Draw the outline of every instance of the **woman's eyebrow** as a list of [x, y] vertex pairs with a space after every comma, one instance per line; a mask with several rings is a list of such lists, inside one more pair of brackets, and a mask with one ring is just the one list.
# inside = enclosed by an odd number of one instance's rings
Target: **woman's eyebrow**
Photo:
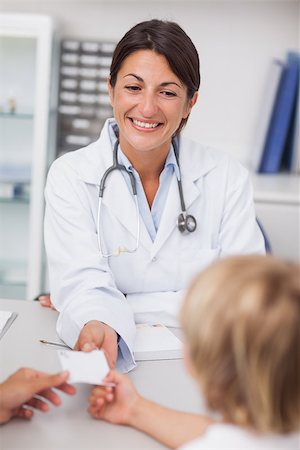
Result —
[[139, 76], [133, 73], [129, 73], [125, 75], [124, 78], [129, 77], [127, 76], [132, 76], [138, 80], [138, 81], [143, 82], [145, 81]]
[[[161, 82], [160, 86], [164, 87], [170, 85], [175, 85], [179, 87], [179, 88], [183, 88], [181, 87], [183, 86], [173, 81], [172, 81]], [[143, 82], [144, 82], [143, 78], [133, 73], [129, 73], [124, 76], [124, 78], [130, 76], [132, 76], [138, 80], [138, 81]]]
[[184, 87], [183, 86], [173, 81], [169, 81], [171, 82], [164, 82], [159, 85], [163, 87], [166, 86], [171, 85], [175, 85], [179, 87], [180, 88]]

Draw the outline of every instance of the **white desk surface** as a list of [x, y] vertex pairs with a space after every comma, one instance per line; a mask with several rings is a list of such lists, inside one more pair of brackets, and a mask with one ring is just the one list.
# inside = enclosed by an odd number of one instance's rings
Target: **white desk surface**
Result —
[[[62, 394], [63, 404], [57, 408], [51, 405], [49, 413], [36, 412], [33, 419], [29, 422], [19, 419], [14, 419], [6, 425], [0, 427], [0, 450], [44, 450], [78, 450], [141, 450], [162, 449], [167, 448], [149, 437], [129, 427], [113, 425], [91, 418], [87, 412], [87, 400], [91, 387], [87, 385], [77, 384], [77, 395], [72, 397]], [[0, 310], [6, 310], [18, 312], [18, 316], [0, 341], [0, 382], [20, 367], [32, 367], [53, 373], [60, 370], [56, 347], [40, 343], [38, 339], [57, 340], [55, 328], [57, 313], [47, 308], [42, 308], [37, 302], [20, 300], [0, 300]], [[149, 361], [139, 362], [138, 367], [129, 374], [141, 394], [150, 399], [166, 406], [195, 413], [204, 411], [196, 385], [186, 373], [182, 360], [166, 360], [164, 361]]]

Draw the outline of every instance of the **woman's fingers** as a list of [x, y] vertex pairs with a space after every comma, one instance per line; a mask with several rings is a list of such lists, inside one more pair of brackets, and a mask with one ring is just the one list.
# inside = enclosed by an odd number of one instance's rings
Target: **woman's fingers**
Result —
[[34, 411], [30, 409], [25, 407], [26, 406], [20, 406], [22, 407], [18, 408], [14, 415], [15, 417], [19, 417], [28, 420], [30, 420], [34, 414]]
[[103, 399], [98, 399], [98, 401], [96, 404], [90, 405], [89, 404], [88, 410], [89, 414], [94, 417], [98, 419], [102, 418], [103, 416], [103, 412], [105, 407], [105, 403]]
[[[37, 395], [46, 399], [54, 405], [57, 406], [61, 404], [61, 400], [58, 394], [51, 389], [46, 389], [44, 390], [39, 392]], [[35, 398], [37, 397], [32, 397]]]
[[33, 397], [29, 400], [23, 405], [21, 406], [28, 406], [37, 410], [39, 410], [43, 412], [47, 412], [49, 410], [49, 406], [47, 402], [42, 399], [38, 397]]
[[56, 309], [53, 304], [51, 300], [51, 298], [50, 294], [43, 294], [38, 297], [38, 300], [41, 306], [51, 308], [51, 309], [56, 310]]
[[56, 404], [58, 396], [52, 389], [55, 388], [60, 390], [68, 394], [72, 395], [77, 392], [75, 387], [67, 383], [67, 380], [69, 376], [69, 371], [64, 371], [53, 375], [49, 375], [41, 372], [36, 371], [33, 375], [31, 380], [32, 386], [32, 393], [44, 396], [46, 398], [50, 397], [49, 399], [52, 403], [52, 399], [54, 400], [54, 404]]
[[93, 391], [88, 400], [89, 404], [92, 405], [97, 405], [101, 406], [106, 402], [112, 402], [114, 399], [114, 393], [112, 392], [106, 392], [104, 389], [103, 392], [97, 393]]
[[76, 388], [72, 385], [69, 384], [65, 382], [55, 388], [69, 395], [73, 395], [76, 394]]

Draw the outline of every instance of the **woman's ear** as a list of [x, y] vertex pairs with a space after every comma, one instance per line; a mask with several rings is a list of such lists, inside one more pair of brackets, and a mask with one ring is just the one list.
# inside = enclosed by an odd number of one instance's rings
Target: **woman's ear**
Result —
[[198, 99], [198, 91], [196, 91], [191, 99], [189, 99], [187, 105], [186, 109], [186, 113], [183, 118], [184, 119], [186, 119], [189, 115], [192, 109], [196, 103]]
[[113, 87], [111, 85], [111, 79], [109, 76], [107, 82], [108, 94], [109, 92], [110, 102], [112, 107], [114, 106], [113, 97], [114, 97], [113, 92]]

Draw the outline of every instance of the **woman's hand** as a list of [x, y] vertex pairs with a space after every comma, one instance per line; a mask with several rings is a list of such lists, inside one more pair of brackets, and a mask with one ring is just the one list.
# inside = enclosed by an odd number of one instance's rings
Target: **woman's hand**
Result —
[[[73, 350], [88, 352], [100, 348], [105, 352], [105, 354], [109, 365], [111, 369], [115, 368], [118, 350], [117, 333], [109, 326], [99, 321], [89, 321], [82, 329]], [[41, 305], [56, 310], [52, 303], [50, 294], [43, 294], [39, 296], [38, 300]]]
[[52, 388], [56, 388], [67, 394], [72, 395], [76, 392], [75, 388], [66, 382], [69, 376], [69, 372], [62, 372], [54, 375], [50, 375], [30, 368], [21, 368], [0, 385], [0, 423], [5, 423], [15, 416], [30, 419], [34, 413], [33, 408], [45, 412], [49, 411], [49, 406], [46, 400], [56, 406], [61, 405], [61, 399]]
[[95, 349], [102, 349], [106, 356], [109, 365], [111, 369], [115, 368], [117, 358], [118, 348], [117, 335], [116, 331], [109, 326], [99, 321], [89, 321], [82, 329], [80, 333], [79, 337], [74, 347], [74, 350], [79, 350], [87, 352], [91, 351]]
[[139, 401], [141, 398], [130, 379], [126, 375], [113, 371], [112, 370], [103, 381], [105, 383], [114, 383], [116, 387], [109, 387], [95, 386], [92, 390], [89, 399], [89, 403], [88, 412], [95, 418], [105, 420], [112, 423], [131, 425], [131, 420], [137, 410]]
[[51, 298], [50, 294], [41, 294], [38, 298], [38, 300], [41, 306], [50, 308], [54, 310], [56, 310], [56, 309], [51, 300]]

